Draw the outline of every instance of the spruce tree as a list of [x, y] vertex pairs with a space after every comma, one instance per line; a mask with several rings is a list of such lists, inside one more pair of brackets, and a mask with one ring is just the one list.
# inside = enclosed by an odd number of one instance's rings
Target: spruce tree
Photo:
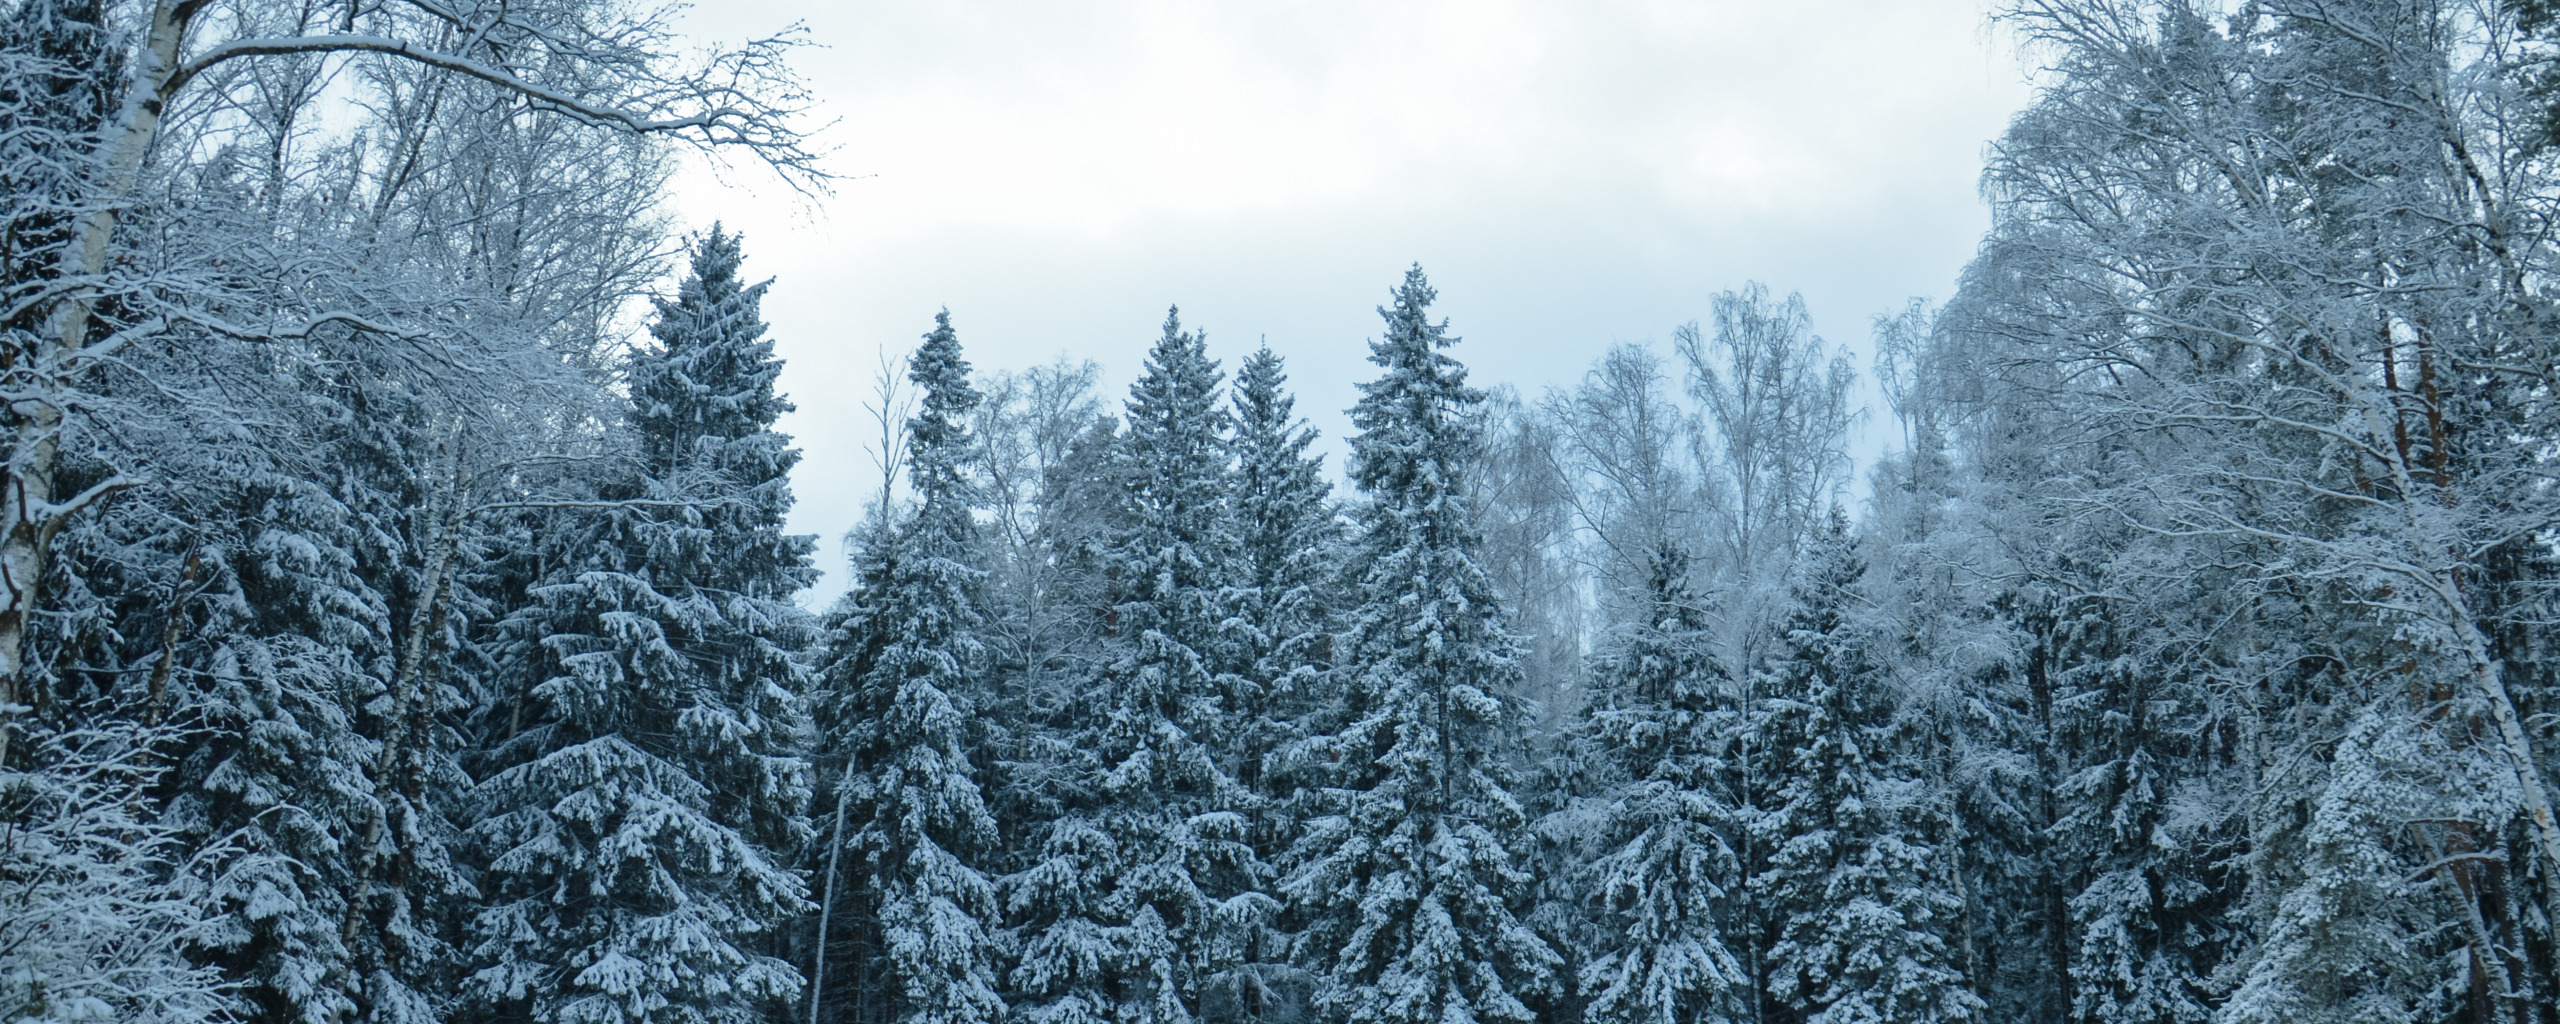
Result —
[[[2054, 744], [2070, 760], [2051, 796], [2057, 819], [2041, 832], [2055, 892], [2034, 895], [2063, 906], [2074, 942], [2062, 991], [2073, 1019], [2098, 1024], [2185, 1024], [2213, 1019], [2221, 987], [2214, 976], [2242, 935], [2232, 912], [2245, 894], [2231, 880], [2247, 835], [2221, 801], [2202, 798], [2231, 777], [2208, 724], [2218, 709], [2170, 646], [2134, 632], [2159, 622], [2153, 615], [2127, 615], [2122, 603], [2086, 598], [2060, 606], [2046, 621], [2055, 663], [2044, 671], [2068, 712], [2056, 717]], [[2225, 611], [2207, 595], [2189, 590], [2190, 605], [2178, 615], [2203, 617]]]
[[150, 528], [156, 539], [125, 554], [160, 547], [165, 583], [135, 592], [131, 580], [92, 579], [128, 596], [127, 628], [142, 640], [137, 712], [148, 723], [180, 717], [204, 722], [179, 762], [169, 816], [206, 844], [229, 840], [241, 850], [212, 890], [221, 915], [201, 937], [200, 953], [232, 974], [260, 1020], [412, 1022], [441, 1019], [458, 977], [452, 941], [476, 891], [456, 858], [462, 839], [452, 819], [469, 790], [439, 716], [456, 702], [425, 645], [414, 660], [401, 655], [406, 626], [437, 632], [448, 604], [426, 570], [434, 530], [450, 508], [433, 500], [429, 429], [440, 403], [418, 392], [364, 339], [315, 338], [271, 385], [293, 396], [283, 444], [226, 471], [200, 472], [183, 531]]
[[1067, 812], [1049, 828], [1039, 862], [1010, 881], [1010, 904], [1031, 913], [1021, 963], [1013, 975], [1028, 1020], [1174, 1024], [1192, 1019], [1206, 975], [1233, 958], [1237, 911], [1269, 902], [1256, 891], [1262, 870], [1247, 837], [1250, 796], [1229, 774], [1221, 754], [1223, 696], [1236, 686], [1218, 667], [1238, 660], [1229, 652], [1230, 572], [1236, 546], [1228, 512], [1230, 415], [1219, 404], [1220, 375], [1201, 334], [1184, 331], [1172, 310], [1126, 405], [1128, 428], [1114, 454], [1120, 521], [1107, 554], [1107, 575], [1116, 585], [1109, 618], [1114, 632], [1096, 690], [1099, 712], [1075, 748], [1087, 754]]
[[1356, 405], [1351, 476], [1368, 498], [1359, 514], [1366, 562], [1342, 643], [1346, 724], [1320, 745], [1338, 767], [1335, 807], [1308, 823], [1283, 891], [1308, 919], [1298, 941], [1302, 963], [1327, 977], [1326, 1004], [1350, 1024], [1452, 1024], [1533, 1019], [1520, 993], [1549, 985], [1558, 956], [1513, 914], [1511, 901], [1527, 879], [1512, 861], [1523, 832], [1523, 811], [1508, 789], [1502, 756], [1521, 717], [1512, 697], [1520, 677], [1517, 639], [1502, 626], [1499, 598], [1472, 552], [1478, 540], [1464, 488], [1481, 449], [1480, 392], [1466, 385], [1464, 368], [1440, 351], [1456, 341], [1427, 315], [1435, 294], [1417, 265], [1394, 292], [1383, 336], [1371, 343], [1371, 361], [1384, 368]]
[[1767, 869], [1750, 881], [1752, 890], [1776, 932], [1765, 959], [1767, 991], [1811, 1024], [1969, 1021], [1981, 1007], [1947, 942], [1962, 904], [1946, 842], [1952, 832], [1941, 794], [1931, 791], [1899, 730], [1890, 678], [1869, 654], [1871, 639], [1856, 618], [1860, 580], [1866, 571], [1842, 513], [1835, 505], [1828, 528], [1814, 539], [1796, 571], [1782, 644], [1759, 687], [1763, 704], [1754, 723], [1755, 746], [1783, 767], [1774, 805], [1751, 824], [1770, 851]]
[[807, 671], [796, 658], [813, 631], [789, 598], [811, 580], [810, 539], [781, 533], [795, 453], [770, 425], [789, 405], [772, 390], [778, 368], [757, 309], [764, 289], [738, 282], [738, 241], [715, 228], [692, 252], [691, 272], [674, 300], [659, 303], [654, 347], [633, 356], [631, 421], [642, 472], [604, 487], [598, 512], [564, 540], [563, 567], [531, 589], [532, 600], [507, 626], [544, 718], [531, 758], [497, 772], [479, 787], [486, 815], [473, 831], [488, 859], [481, 885], [489, 902], [476, 923], [475, 996], [493, 1011], [548, 1022], [748, 1022], [788, 1003], [802, 987], [797, 970], [764, 952], [776, 928], [808, 909], [804, 882], [781, 857], [806, 837], [807, 768], [791, 747], [802, 731]]
[[1655, 553], [1646, 587], [1645, 617], [1595, 665], [1593, 702], [1576, 738], [1593, 758], [1611, 762], [1600, 777], [1613, 784], [1598, 800], [1601, 855], [1570, 881], [1582, 886], [1603, 943], [1580, 972], [1585, 1019], [1596, 1024], [1699, 1024], [1735, 1019], [1731, 993], [1749, 985], [1749, 977], [1726, 945], [1723, 932], [1732, 915], [1739, 865], [1726, 836], [1741, 820], [1727, 796], [1728, 766], [1721, 755], [1733, 738], [1735, 722], [1728, 676], [1715, 656], [1703, 598], [1689, 587], [1690, 559], [1667, 541]]
[[969, 756], [968, 720], [980, 702], [983, 670], [980, 548], [969, 469], [975, 444], [966, 420], [980, 401], [946, 310], [908, 364], [921, 400], [907, 427], [908, 477], [916, 505], [894, 531], [877, 531], [859, 566], [863, 574], [830, 636], [820, 734], [836, 824], [825, 863], [842, 891], [830, 907], [819, 969], [847, 981], [830, 981], [811, 1017], [875, 1024], [984, 1024], [1004, 1016], [993, 948], [998, 891], [979, 866], [997, 838]]
[[[1341, 536], [1321, 455], [1309, 453], [1317, 434], [1296, 417], [1281, 358], [1266, 346], [1245, 358], [1233, 386], [1235, 479], [1230, 508], [1237, 546], [1229, 573], [1236, 636], [1221, 746], [1232, 775], [1257, 800], [1250, 840], [1259, 856], [1276, 866], [1297, 836], [1302, 773], [1296, 759], [1333, 705], [1326, 685]], [[1312, 975], [1287, 967], [1286, 920], [1264, 928], [1239, 952], [1247, 964], [1222, 974], [1204, 996], [1204, 1008], [1220, 1019], [1263, 1020], [1299, 1012], [1313, 994]]]
[[1236, 376], [1234, 396], [1237, 424], [1232, 446], [1236, 459], [1234, 493], [1236, 615], [1249, 629], [1237, 668], [1241, 685], [1230, 702], [1233, 773], [1270, 806], [1288, 794], [1289, 782], [1277, 761], [1287, 746], [1304, 737], [1305, 718], [1315, 710], [1326, 649], [1330, 584], [1337, 574], [1327, 558], [1339, 536], [1321, 456], [1308, 453], [1317, 435], [1294, 415], [1294, 398], [1286, 391], [1283, 359], [1264, 346], [1247, 358]]
[[204, 953], [240, 984], [257, 1020], [317, 1024], [357, 1016], [361, 978], [349, 897], [358, 889], [353, 850], [372, 808], [373, 744], [356, 730], [357, 703], [379, 691], [383, 628], [379, 599], [350, 578], [346, 531], [335, 523], [347, 511], [309, 488], [271, 478], [239, 494], [266, 513], [267, 523], [247, 528], [238, 548], [219, 548], [199, 565], [211, 591], [192, 603], [204, 608], [198, 628], [219, 639], [202, 655], [204, 689], [195, 709], [211, 727], [180, 765], [184, 786], [171, 802], [171, 817], [205, 844], [228, 838], [241, 852], [210, 893], [220, 914], [205, 935]]

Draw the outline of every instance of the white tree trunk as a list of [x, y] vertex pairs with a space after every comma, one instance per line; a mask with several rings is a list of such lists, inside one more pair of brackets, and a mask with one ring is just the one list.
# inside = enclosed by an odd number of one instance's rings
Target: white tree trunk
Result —
[[67, 399], [65, 383], [86, 351], [98, 292], [94, 278], [103, 271], [118, 214], [158, 133], [165, 100], [163, 93], [191, 20], [206, 0], [157, 0], [117, 121], [104, 132], [104, 160], [88, 187], [76, 242], [65, 255], [57, 279], [65, 284], [23, 369], [33, 386], [10, 401], [11, 447], [5, 468], [0, 468], [0, 763], [6, 763], [15, 718], [31, 695], [26, 646], [28, 628], [41, 599], [40, 586], [51, 541], [66, 516], [114, 489], [95, 488], [69, 501], [56, 504], [56, 462]]

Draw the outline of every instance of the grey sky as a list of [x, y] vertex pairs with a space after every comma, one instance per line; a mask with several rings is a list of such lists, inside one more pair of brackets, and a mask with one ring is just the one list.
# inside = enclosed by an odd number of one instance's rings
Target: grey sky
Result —
[[1301, 406], [1336, 454], [1386, 289], [1417, 259], [1431, 275], [1477, 383], [1536, 392], [1571, 380], [1611, 342], [1666, 341], [1676, 324], [1706, 316], [1709, 295], [1751, 279], [1805, 294], [1823, 336], [1865, 352], [1869, 320], [1915, 295], [1943, 299], [1987, 220], [1974, 188], [1984, 147], [2028, 96], [2016, 56], [1986, 31], [1983, 0], [1596, 2], [1022, 2], [1007, 0], [811, 5], [733, 0], [693, 13], [696, 26], [722, 35], [764, 31], [802, 17], [823, 49], [804, 52], [842, 175], [854, 176], [817, 212], [751, 175], [687, 182], [681, 212], [697, 226], [718, 218], [747, 234], [749, 272], [779, 278], [765, 305], [799, 412], [783, 422], [805, 450], [794, 528], [822, 536], [823, 602], [845, 586], [839, 539], [875, 485], [859, 409], [880, 346], [910, 347], [945, 305], [979, 368], [1025, 367], [1066, 353], [1102, 362], [1116, 399], [1173, 302], [1229, 368], [1262, 337], [1287, 358]]

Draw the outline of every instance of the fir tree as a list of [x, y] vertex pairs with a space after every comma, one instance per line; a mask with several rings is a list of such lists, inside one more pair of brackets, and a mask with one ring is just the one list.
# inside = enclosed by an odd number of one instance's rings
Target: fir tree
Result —
[[497, 1011], [549, 1022], [748, 1022], [793, 999], [802, 984], [796, 969], [762, 952], [775, 928], [809, 908], [804, 883], [779, 857], [806, 837], [807, 768], [790, 748], [801, 730], [805, 670], [795, 659], [812, 630], [788, 598], [810, 580], [809, 540], [779, 532], [791, 498], [784, 476], [796, 456], [770, 424], [788, 405], [772, 391], [777, 369], [757, 309], [764, 288], [739, 285], [737, 240], [716, 229], [697, 246], [679, 297], [660, 304], [655, 349], [634, 356], [632, 419], [645, 473], [605, 491], [607, 506], [567, 553], [568, 568], [532, 588], [533, 601], [510, 625], [546, 716], [536, 757], [498, 772], [481, 785], [487, 817], [473, 830], [490, 857], [482, 882], [490, 902], [477, 921], [477, 998]]
[[1720, 754], [1732, 738], [1734, 723], [1728, 679], [1713, 652], [1703, 600], [1687, 584], [1691, 564], [1685, 554], [1666, 542], [1656, 553], [1646, 588], [1647, 613], [1617, 648], [1596, 664], [1594, 702], [1579, 732], [1592, 757], [1609, 761], [1614, 787], [1601, 798], [1602, 855], [1572, 878], [1592, 904], [1604, 945], [1580, 970], [1587, 1021], [1617, 1024], [1693, 1024], [1734, 1019], [1728, 994], [1750, 981], [1722, 938], [1739, 864], [1724, 835], [1740, 820], [1726, 797], [1727, 767]]
[[1230, 596], [1225, 580], [1236, 547], [1226, 504], [1231, 484], [1226, 442], [1231, 417], [1218, 403], [1219, 374], [1200, 334], [1182, 330], [1174, 310], [1127, 402], [1128, 427], [1115, 454], [1121, 521], [1106, 558], [1117, 591], [1109, 619], [1116, 631], [1098, 688], [1100, 714], [1075, 747], [1090, 754], [1068, 813], [1050, 826], [1040, 861], [1011, 880], [1010, 906], [1031, 913], [1021, 964], [1013, 974], [1027, 1019], [1044, 1022], [1123, 1021], [1133, 1024], [1174, 1024], [1192, 1019], [1206, 973], [1232, 959], [1238, 916], [1269, 902], [1254, 889], [1262, 872], [1246, 837], [1250, 795], [1229, 775], [1220, 756], [1222, 696], [1236, 687], [1217, 667], [1238, 660], [1227, 652]]
[[839, 963], [867, 988], [813, 1008], [813, 1017], [864, 1007], [863, 1024], [983, 1024], [1004, 1016], [992, 948], [998, 893], [979, 865], [997, 837], [968, 752], [968, 717], [975, 712], [982, 670], [979, 548], [969, 475], [974, 443], [966, 419], [980, 401], [946, 310], [910, 361], [909, 377], [920, 389], [919, 411], [907, 422], [908, 477], [917, 505], [902, 524], [863, 555], [863, 577], [831, 636], [822, 733], [835, 747], [827, 752], [839, 826], [827, 862], [850, 872], [844, 906], [827, 908], [831, 919], [843, 920], [849, 953], [836, 953], [837, 934], [822, 937], [822, 971]]
[[1510, 900], [1527, 879], [1512, 863], [1525, 815], [1507, 788], [1500, 756], [1521, 717], [1511, 698], [1519, 679], [1518, 642], [1501, 624], [1499, 598], [1471, 553], [1477, 538], [1463, 490], [1482, 445], [1478, 391], [1466, 385], [1463, 367], [1440, 351], [1456, 341], [1426, 315], [1435, 294], [1417, 265], [1396, 290], [1383, 337], [1371, 343], [1371, 360], [1384, 369], [1356, 405], [1351, 477], [1369, 498], [1360, 513], [1367, 562], [1343, 642], [1348, 722], [1322, 745], [1340, 765], [1334, 812], [1309, 822], [1284, 891], [1308, 918], [1299, 942], [1303, 963], [1328, 977], [1327, 1003], [1350, 1024], [1452, 1024], [1533, 1019], [1520, 992], [1548, 985], [1559, 958], [1513, 914]]
[[1951, 832], [1938, 794], [1930, 792], [1898, 733], [1890, 680], [1868, 653], [1869, 639], [1855, 619], [1859, 582], [1865, 571], [1842, 513], [1835, 505], [1827, 532], [1817, 537], [1798, 568], [1783, 643], [1762, 683], [1756, 746], [1784, 765], [1775, 803], [1752, 824], [1771, 850], [1768, 867], [1750, 885], [1777, 930], [1766, 957], [1768, 992], [1813, 1023], [1968, 1021], [1980, 1007], [1945, 940], [1962, 905], [1942, 843]]

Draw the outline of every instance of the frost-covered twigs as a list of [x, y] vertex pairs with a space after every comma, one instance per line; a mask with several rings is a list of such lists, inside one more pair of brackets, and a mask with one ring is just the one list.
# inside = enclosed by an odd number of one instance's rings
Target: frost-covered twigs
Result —
[[[282, 327], [235, 326], [242, 282], [226, 268], [238, 256], [220, 252], [176, 277], [149, 272], [189, 248], [139, 258], [134, 218], [195, 204], [168, 189], [184, 180], [171, 165], [190, 160], [186, 140], [168, 140], [168, 116], [198, 87], [236, 88], [211, 73], [263, 59], [389, 60], [471, 80], [524, 108], [609, 132], [678, 139], [713, 153], [745, 153], [801, 189], [823, 189], [828, 177], [799, 120], [809, 99], [786, 60], [798, 30], [690, 58], [677, 52], [666, 11], [606, 3], [348, 5], [340, 17], [184, 0], [156, 0], [131, 8], [38, 0], [17, 6], [0, 95], [14, 101], [0, 132], [25, 150], [23, 165], [14, 159], [9, 198], [13, 233], [35, 243], [4, 269], [0, 297], [10, 305], [9, 413], [8, 514], [0, 533], [0, 675], [12, 691], [31, 682], [22, 663], [26, 619], [40, 605], [61, 435], [77, 412], [101, 403], [90, 366], [135, 341], [155, 339], [181, 322], [235, 337], [300, 338], [334, 324], [413, 343], [450, 323], [419, 323], [408, 303], [319, 309]], [[445, 125], [408, 123], [393, 129], [414, 148]], [[398, 89], [399, 75], [366, 79]], [[402, 107], [395, 90], [382, 108]]]
[[157, 749], [177, 738], [174, 729], [113, 725], [38, 733], [19, 752], [24, 768], [0, 769], [0, 1020], [15, 1024], [66, 1024], [115, 1021], [139, 1024], [184, 1024], [222, 1019], [236, 1004], [221, 971], [190, 957], [212, 928], [201, 901], [208, 872], [220, 868], [224, 847], [192, 844], [181, 830], [153, 817], [147, 793], [167, 770]]
[[[2522, 723], [2533, 690], [2518, 687], [2549, 592], [2543, 540], [2560, 516], [2547, 483], [2550, 345], [2534, 271], [2552, 256], [2536, 244], [2548, 191], [2540, 113], [2510, 88], [2511, 56], [2531, 47], [2505, 11], [2479, 5], [2330, 2], [2227, 7], [2049, 2], [2014, 5], [2009, 16], [2055, 60], [2058, 74], [2002, 140], [1985, 181], [2002, 216], [1946, 322], [1987, 367], [1978, 415], [2040, 420], [2049, 445], [2076, 447], [2074, 487], [2043, 487], [2033, 503], [2109, 553], [2063, 574], [2095, 573], [2114, 584], [2089, 599], [2140, 602], [2165, 593], [2224, 608], [2218, 622], [2058, 624], [2109, 647], [2151, 628], [2176, 656], [2134, 649], [2085, 668], [2094, 699], [2117, 701], [2163, 686], [2264, 737], [2252, 767], [2274, 788], [2260, 800], [2345, 815], [2351, 776], [2343, 709], [2319, 723], [2262, 718], [2310, 707], [2365, 708], [2391, 733], [2409, 728], [2442, 736], [2470, 779], [2499, 777], [2511, 855], [2500, 895], [2466, 894], [2483, 927], [2442, 931], [2470, 938], [2473, 978], [2504, 973], [2502, 944], [2550, 938], [2480, 938], [2560, 913], [2560, 825], [2552, 813], [2552, 751]], [[2416, 1010], [2435, 998], [2417, 976], [2344, 983], [2325, 973], [2364, 957], [2355, 942], [2411, 942], [2426, 924], [2331, 902], [2325, 940], [2249, 958], [2225, 1016], [2282, 1018], [2351, 1002]], [[2426, 859], [2396, 829], [2350, 841], [2282, 823], [2255, 800], [2251, 844], [2272, 929], [2376, 875], [2402, 875]], [[2190, 1006], [2203, 997], [2199, 957], [2225, 939], [2166, 927], [2182, 910], [2128, 905], [2123, 874], [2090, 878], [2085, 912], [2121, 932], [2108, 955], [2159, 973], [2087, 985], [2088, 1006]], [[2062, 795], [2156, 809], [2155, 772], [2209, 769], [2147, 759], [2154, 744], [2185, 744], [2137, 707], [2132, 720], [2090, 731], [2122, 744]], [[2186, 873], [2183, 855], [2137, 851], [2119, 837], [2109, 852], [2164, 878]], [[2503, 1015], [2502, 982], [2480, 981], [2470, 1012]], [[2387, 761], [2367, 761], [2384, 786], [2421, 785]], [[2221, 680], [2196, 696], [2191, 677]]]

